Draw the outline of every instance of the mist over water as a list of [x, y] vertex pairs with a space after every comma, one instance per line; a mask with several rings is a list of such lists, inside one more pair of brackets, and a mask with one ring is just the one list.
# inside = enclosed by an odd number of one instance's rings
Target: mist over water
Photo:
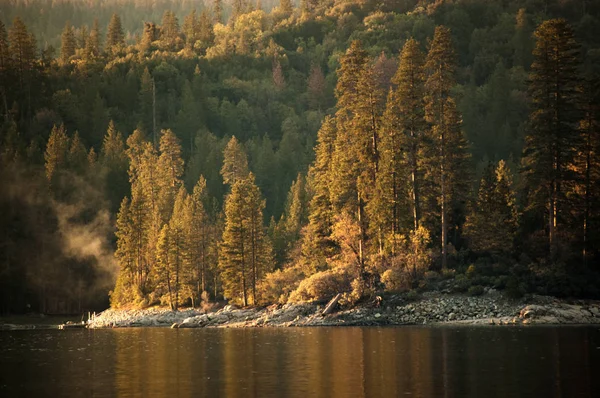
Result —
[[[0, 296], [0, 313], [46, 312], [51, 313], [76, 313], [104, 308], [107, 304], [108, 292], [114, 285], [117, 267], [114, 257], [114, 249], [110, 239], [114, 234], [114, 223], [102, 190], [80, 176], [68, 172], [58, 178], [52, 192], [40, 168], [26, 167], [17, 163], [0, 171], [0, 227], [4, 252], [1, 266], [3, 273], [0, 282], [3, 292]], [[68, 190], [62, 189], [66, 184], [70, 184]]]

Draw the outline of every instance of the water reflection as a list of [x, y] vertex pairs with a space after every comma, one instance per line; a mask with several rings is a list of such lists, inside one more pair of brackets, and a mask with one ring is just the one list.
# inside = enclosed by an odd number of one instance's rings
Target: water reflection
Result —
[[415, 397], [588, 397], [600, 395], [600, 330], [596, 328], [477, 328], [349, 328], [177, 330], [169, 329], [124, 329], [120, 330], [0, 332], [0, 396], [92, 396], [148, 397], [153, 396], [210, 397], [389, 397], [409, 395]]

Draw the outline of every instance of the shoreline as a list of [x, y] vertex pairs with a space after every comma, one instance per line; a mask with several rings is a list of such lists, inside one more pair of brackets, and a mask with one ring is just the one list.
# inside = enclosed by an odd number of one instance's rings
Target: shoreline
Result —
[[174, 311], [164, 307], [153, 307], [145, 309], [129, 310], [109, 309], [95, 316], [88, 323], [88, 328], [157, 327], [186, 328], [204, 328], [292, 327], [333, 326], [397, 326], [420, 325], [444, 326], [545, 325], [600, 325], [600, 302], [589, 300], [568, 301], [545, 296], [530, 296], [517, 300], [507, 299], [498, 292], [492, 290], [481, 296], [452, 295], [435, 292], [426, 292], [418, 300], [409, 300], [402, 295], [387, 296], [376, 305], [368, 303], [349, 308], [339, 308], [328, 315], [322, 315], [326, 305], [315, 303], [293, 303], [254, 308], [240, 308], [230, 305], [215, 311], [207, 312], [197, 309], [185, 309]]

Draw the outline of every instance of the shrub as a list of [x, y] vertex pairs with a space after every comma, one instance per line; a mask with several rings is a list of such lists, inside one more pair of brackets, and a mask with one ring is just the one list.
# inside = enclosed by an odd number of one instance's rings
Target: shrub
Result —
[[303, 280], [299, 284], [297, 289], [290, 293], [288, 302], [315, 301], [320, 301], [329, 299], [338, 293], [350, 292], [352, 290], [351, 283], [353, 279], [347, 269], [340, 267], [317, 273]]
[[267, 274], [258, 286], [259, 295], [262, 301], [266, 303], [278, 303], [282, 304], [288, 301], [290, 295], [298, 286], [303, 275], [300, 269], [296, 267], [290, 267], [283, 270], [277, 270]]
[[512, 276], [507, 279], [505, 290], [505, 295], [510, 298], [515, 299], [521, 298], [525, 292], [525, 290], [519, 282], [518, 277]]
[[428, 281], [436, 281], [440, 279], [441, 277], [439, 273], [434, 271], [426, 271], [424, 274], [424, 279]]
[[412, 288], [413, 278], [412, 273], [403, 269], [395, 267], [384, 272], [381, 278], [382, 283], [385, 285], [385, 289], [390, 292], [400, 292], [405, 291]]
[[409, 291], [406, 294], [405, 298], [409, 301], [415, 301], [419, 299], [420, 298], [420, 294], [415, 290], [413, 289]]
[[465, 273], [466, 277], [470, 279], [474, 277], [475, 276], [477, 272], [476, 267], [474, 264], [471, 264], [467, 269]]
[[479, 285], [476, 285], [469, 287], [468, 292], [467, 290], [468, 295], [473, 296], [479, 296], [483, 294], [484, 293], [484, 289], [483, 286]]

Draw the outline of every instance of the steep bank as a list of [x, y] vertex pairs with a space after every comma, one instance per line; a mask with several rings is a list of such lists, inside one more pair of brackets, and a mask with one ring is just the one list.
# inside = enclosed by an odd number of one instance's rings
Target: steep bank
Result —
[[484, 295], [475, 297], [434, 293], [425, 293], [420, 299], [411, 301], [401, 295], [394, 295], [377, 302], [348, 309], [342, 308], [328, 315], [321, 315], [325, 306], [313, 303], [303, 303], [276, 305], [264, 308], [237, 308], [233, 306], [227, 306], [217, 311], [206, 313], [202, 310], [190, 309], [179, 311], [156, 307], [140, 310], [118, 310], [110, 309], [94, 317], [89, 324], [89, 328], [132, 327], [151, 327], [156, 326], [186, 328], [211, 327], [230, 327], [343, 326], [449, 324], [483, 325], [578, 324], [600, 324], [600, 302], [592, 301], [580, 301], [570, 302], [542, 296], [532, 296], [518, 300], [505, 299], [499, 292], [491, 291]]

